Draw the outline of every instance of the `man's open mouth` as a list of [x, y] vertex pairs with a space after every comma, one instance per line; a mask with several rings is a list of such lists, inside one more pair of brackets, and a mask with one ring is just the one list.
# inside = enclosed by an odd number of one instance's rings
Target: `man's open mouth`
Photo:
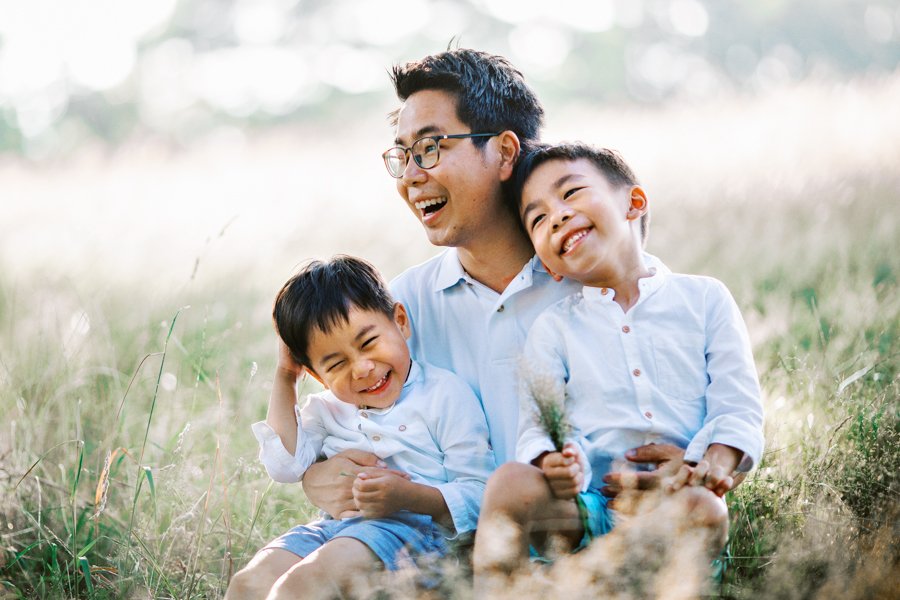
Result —
[[448, 201], [446, 197], [439, 197], [415, 202], [415, 207], [422, 212], [422, 216], [427, 216], [438, 211], [445, 206]]

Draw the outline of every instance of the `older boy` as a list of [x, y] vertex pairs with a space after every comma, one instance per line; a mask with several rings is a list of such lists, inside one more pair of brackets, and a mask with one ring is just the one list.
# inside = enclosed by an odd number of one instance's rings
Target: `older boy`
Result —
[[[711, 278], [671, 273], [659, 260], [641, 251], [647, 228], [648, 198], [629, 167], [612, 151], [577, 144], [543, 147], [524, 156], [516, 170], [516, 207], [537, 253], [550, 273], [584, 283], [584, 290], [549, 307], [534, 323], [525, 345], [524, 376], [559, 382], [564, 389], [555, 401], [564, 404], [574, 433], [560, 452], [532, 410], [522, 409], [517, 447], [517, 462], [502, 466], [489, 481], [476, 540], [475, 571], [482, 575], [513, 570], [529, 554], [529, 543], [546, 537], [548, 516], [557, 515], [562, 519], [553, 528], [575, 549], [612, 528], [613, 521], [600, 490], [603, 476], [636, 445], [665, 441], [686, 449], [684, 466], [669, 487], [673, 494], [666, 502], [682, 504], [674, 513], [690, 527], [705, 527], [714, 532], [712, 545], [722, 542], [728, 525], [721, 496], [733, 486], [733, 472], [749, 470], [759, 459], [763, 446], [760, 392], [747, 333], [737, 307], [724, 285]], [[484, 543], [501, 525], [512, 521], [514, 542], [506, 547]], [[577, 504], [584, 520], [568, 518]], [[646, 523], [660, 525], [648, 516]]]
[[322, 520], [296, 527], [267, 546], [296, 554], [299, 562], [274, 587], [270, 597], [328, 597], [381, 566], [391, 572], [424, 556], [442, 556], [448, 549], [444, 538], [475, 529], [484, 483], [496, 465], [488, 443], [487, 426], [478, 401], [466, 383], [448, 371], [411, 360], [406, 341], [411, 329], [404, 307], [392, 299], [373, 266], [353, 257], [336, 257], [328, 262], [311, 262], [283, 286], [276, 299], [273, 314], [278, 333], [296, 361], [328, 388], [323, 394], [312, 394], [295, 418], [274, 418], [252, 425], [261, 447], [260, 457], [270, 475], [279, 482], [299, 482], [308, 468], [320, 457], [331, 457], [344, 450], [357, 449], [375, 453], [389, 467], [376, 475], [361, 473], [353, 483], [354, 503], [362, 516]]

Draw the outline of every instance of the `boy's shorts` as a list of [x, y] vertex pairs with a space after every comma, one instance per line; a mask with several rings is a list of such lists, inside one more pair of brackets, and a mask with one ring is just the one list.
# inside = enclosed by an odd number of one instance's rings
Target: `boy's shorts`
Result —
[[360, 541], [373, 551], [387, 570], [393, 571], [417, 564], [417, 560], [423, 557], [443, 557], [447, 552], [447, 542], [440, 528], [434, 524], [430, 516], [402, 511], [384, 518], [372, 519], [357, 517], [342, 520], [324, 519], [296, 527], [269, 543], [265, 548], [283, 549], [303, 557], [308, 556], [330, 540], [342, 537], [352, 538]]
[[[610, 532], [614, 525], [613, 516], [607, 506], [608, 499], [600, 493], [598, 489], [591, 488], [578, 495], [575, 499], [582, 522], [584, 533], [579, 543], [571, 552], [575, 553], [587, 547], [591, 541]], [[531, 559], [540, 561], [545, 560], [542, 554], [531, 545], [529, 551]]]

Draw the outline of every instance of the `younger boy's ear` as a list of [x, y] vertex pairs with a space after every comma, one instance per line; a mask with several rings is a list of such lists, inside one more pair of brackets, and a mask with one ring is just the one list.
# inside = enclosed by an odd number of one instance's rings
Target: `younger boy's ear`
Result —
[[553, 272], [542, 260], [541, 262], [542, 265], [545, 269], [551, 276], [554, 281], [559, 282], [563, 279], [563, 276]]
[[500, 156], [500, 177], [501, 181], [506, 181], [510, 179], [512, 175], [514, 167], [518, 159], [520, 153], [521, 145], [519, 138], [513, 131], [509, 130], [503, 132], [498, 136]]
[[394, 306], [394, 321], [400, 330], [404, 337], [404, 338], [409, 339], [411, 335], [411, 326], [407, 311], [402, 303], [396, 302]]
[[639, 186], [632, 186], [629, 193], [629, 205], [626, 217], [629, 220], [635, 220], [646, 214], [649, 209], [648, 200], [645, 191]]
[[320, 376], [319, 376], [311, 369], [307, 367], [304, 367], [303, 373], [311, 376], [324, 387], [328, 390], [328, 386], [325, 383]]

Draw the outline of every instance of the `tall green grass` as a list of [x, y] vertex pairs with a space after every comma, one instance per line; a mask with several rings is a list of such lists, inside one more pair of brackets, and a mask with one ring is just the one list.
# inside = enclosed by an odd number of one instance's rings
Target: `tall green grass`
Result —
[[[298, 486], [272, 485], [255, 460], [256, 448], [248, 424], [264, 417], [275, 353], [268, 314], [273, 290], [227, 281], [161, 293], [89, 279], [9, 281], [0, 273], [0, 580], [1, 598], [221, 597], [229, 578], [268, 540], [314, 514]], [[677, 270], [717, 275], [728, 284], [743, 309], [753, 336], [767, 410], [767, 451], [760, 467], [728, 498], [732, 523], [725, 574], [707, 590], [714, 595], [739, 598], [886, 597], [897, 588], [900, 449], [898, 358], [900, 350], [900, 217], [895, 209], [900, 179], [889, 174], [883, 181], [811, 182], [774, 200], [729, 196], [724, 183], [717, 208], [678, 203], [677, 193], [656, 201], [650, 248]], [[401, 265], [378, 265], [389, 272]]]

